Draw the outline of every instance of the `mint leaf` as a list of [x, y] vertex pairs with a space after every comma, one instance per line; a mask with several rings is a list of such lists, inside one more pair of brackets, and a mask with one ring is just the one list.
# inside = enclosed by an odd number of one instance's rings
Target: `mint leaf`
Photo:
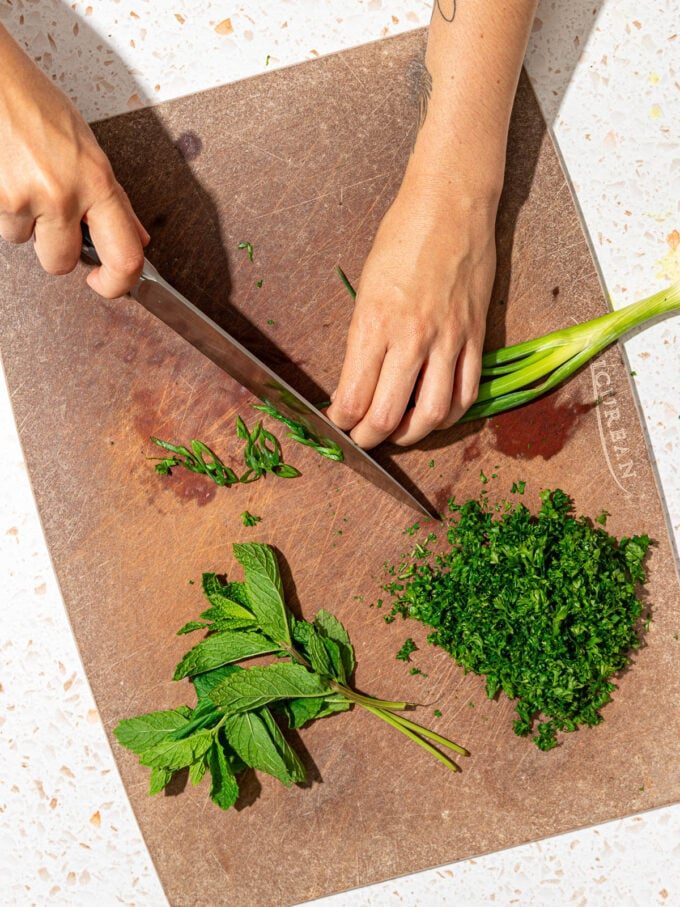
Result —
[[348, 679], [340, 647], [334, 640], [320, 636], [321, 641], [329, 657], [332, 667], [332, 676], [343, 684], [347, 683]]
[[243, 631], [223, 631], [208, 637], [186, 653], [175, 669], [174, 680], [179, 680], [187, 676], [201, 673], [223, 665], [261, 654], [267, 654], [276, 651], [277, 647], [259, 633]]
[[304, 767], [298, 756], [285, 738], [279, 726], [268, 709], [264, 709], [259, 713], [269, 733], [269, 734], [285, 765], [289, 775], [293, 782], [303, 782], [306, 776], [306, 772]]
[[154, 796], [164, 789], [170, 781], [173, 775], [173, 772], [162, 768], [155, 768], [151, 770], [149, 790], [149, 795]]
[[210, 698], [227, 714], [233, 714], [257, 708], [282, 699], [295, 698], [318, 697], [330, 692], [330, 688], [327, 682], [299, 665], [287, 663], [278, 663], [237, 672], [226, 678], [211, 691]]
[[254, 618], [224, 618], [218, 608], [212, 607], [201, 613], [201, 618], [210, 622], [206, 627], [209, 631], [236, 630], [247, 629], [257, 630], [256, 622]]
[[189, 721], [185, 710], [167, 710], [149, 713], [134, 718], [121, 720], [114, 730], [114, 734], [120, 744], [138, 754], [142, 753], [158, 744], [171, 733], [188, 725]]
[[232, 716], [225, 721], [224, 730], [230, 745], [246, 764], [254, 769], [266, 772], [288, 786], [294, 782], [286, 762], [271, 736], [263, 714], [269, 710], [261, 710]]
[[211, 800], [224, 810], [230, 809], [236, 802], [239, 794], [238, 783], [228, 763], [224, 750], [219, 741], [215, 740], [207, 754], [206, 760], [212, 776], [212, 781], [210, 794]]
[[217, 609], [218, 614], [225, 618], [252, 619], [253, 615], [244, 605], [240, 598], [234, 600], [229, 593], [238, 593], [238, 584], [234, 583], [223, 585], [215, 573], [203, 573], [202, 578], [202, 587], [205, 595], [212, 606]]
[[332, 614], [324, 610], [320, 610], [317, 614], [314, 621], [315, 626], [329, 639], [334, 641], [339, 647], [345, 669], [346, 676], [349, 678], [352, 674], [355, 668], [355, 653], [348, 634], [341, 622]]
[[166, 738], [141, 754], [140, 759], [141, 764], [156, 768], [161, 768], [174, 771], [189, 766], [194, 762], [202, 757], [209, 748], [214, 738], [214, 734], [208, 730], [202, 730], [189, 737], [177, 740], [177, 739]]
[[307, 641], [305, 648], [314, 671], [326, 677], [335, 677], [335, 673], [332, 661], [323, 641], [321, 636], [312, 625], [310, 627], [311, 632]]
[[194, 620], [186, 623], [178, 630], [176, 635], [185, 635], [200, 629], [206, 629], [210, 625], [202, 621]]
[[189, 769], [189, 779], [193, 785], [198, 785], [204, 776], [207, 769], [207, 765], [205, 757], [193, 763]]
[[245, 670], [237, 665], [224, 665], [209, 671], [198, 675], [192, 678], [192, 682], [194, 686], [199, 702], [208, 698], [211, 690], [226, 677], [235, 672]]
[[275, 554], [269, 546], [257, 543], [243, 543], [233, 545], [234, 556], [244, 568], [246, 580], [246, 587], [251, 608], [263, 632], [277, 642], [291, 646], [291, 637], [280, 574]]
[[350, 710], [352, 703], [345, 699], [340, 698], [338, 699], [334, 699], [326, 700], [324, 706], [315, 718], [322, 718], [334, 714]]
[[312, 697], [314, 698], [292, 699], [286, 703], [285, 710], [290, 728], [298, 728], [317, 717], [323, 707], [326, 700], [321, 697]]

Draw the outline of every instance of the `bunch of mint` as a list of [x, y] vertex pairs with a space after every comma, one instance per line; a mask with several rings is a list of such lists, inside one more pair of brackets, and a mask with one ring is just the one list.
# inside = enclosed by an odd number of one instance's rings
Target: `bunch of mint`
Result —
[[[211, 776], [211, 799], [224, 810], [234, 805], [239, 797], [239, 775], [249, 768], [268, 773], [287, 786], [305, 780], [305, 769], [278, 723], [283, 720], [291, 729], [358, 705], [391, 725], [454, 771], [459, 767], [436, 747], [445, 747], [466, 756], [465, 749], [398, 713], [412, 707], [409, 703], [383, 700], [357, 693], [349, 684], [356, 664], [354, 650], [344, 626], [328, 611], [319, 611], [313, 622], [296, 619], [286, 607], [278, 564], [272, 548], [261, 543], [234, 544], [233, 553], [245, 571], [245, 582], [223, 582], [213, 573], [203, 575], [203, 590], [210, 606], [198, 619], [180, 628], [179, 635], [205, 629], [208, 635], [185, 655], [175, 669], [174, 680], [190, 677], [196, 693], [197, 704], [121, 720], [114, 732], [119, 742], [139, 756], [140, 763], [151, 769], [150, 794], [156, 794], [166, 787], [175, 772], [188, 768], [190, 780], [197, 785], [208, 771]], [[235, 662], [269, 654], [277, 661], [247, 669]]]

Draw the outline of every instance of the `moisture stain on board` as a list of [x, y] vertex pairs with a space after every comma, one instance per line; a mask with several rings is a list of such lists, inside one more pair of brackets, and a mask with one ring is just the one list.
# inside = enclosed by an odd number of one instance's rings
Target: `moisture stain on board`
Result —
[[560, 404], [558, 394], [551, 394], [523, 407], [493, 417], [489, 422], [491, 430], [491, 442], [495, 450], [515, 459], [528, 460], [540, 457], [547, 461], [558, 454], [573, 435], [583, 417], [595, 407], [595, 402], [584, 403], [569, 401]]
[[481, 441], [478, 435], [468, 444], [467, 444], [463, 450], [462, 459], [462, 463], [465, 465], [475, 461], [481, 456]]
[[199, 157], [203, 148], [203, 143], [200, 137], [194, 131], [188, 131], [181, 134], [176, 141], [175, 145], [185, 161], [189, 162]]
[[171, 475], [165, 476], [154, 474], [154, 478], [162, 485], [162, 489], [171, 491], [180, 502], [195, 502], [198, 507], [203, 507], [210, 503], [215, 497], [219, 487], [207, 476], [186, 471], [181, 467], [174, 468]]

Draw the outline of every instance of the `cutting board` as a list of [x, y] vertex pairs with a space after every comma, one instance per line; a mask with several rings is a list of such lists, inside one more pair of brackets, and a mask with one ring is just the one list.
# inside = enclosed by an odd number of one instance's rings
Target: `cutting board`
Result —
[[[237, 809], [224, 814], [209, 803], [206, 784], [192, 789], [183, 777], [166, 796], [147, 798], [147, 771], [113, 741], [114, 754], [144, 835], [172, 905], [289, 904], [668, 803], [679, 796], [680, 611], [672, 551], [625, 361], [618, 347], [609, 351], [560, 391], [520, 411], [438, 434], [410, 451], [381, 450], [381, 461], [414, 483], [442, 508], [453, 492], [460, 498], [480, 493], [479, 471], [499, 476], [486, 487], [494, 498], [504, 496], [515, 479], [527, 481], [526, 502], [535, 509], [540, 488], [561, 486], [575, 497], [577, 508], [593, 517], [606, 508], [612, 533], [647, 532], [654, 537], [647, 597], [654, 620], [599, 727], [563, 736], [562, 745], [547, 754], [512, 733], [512, 703], [485, 700], [481, 679], [461, 672], [445, 653], [427, 646], [421, 627], [385, 622], [370, 602], [379, 597], [383, 562], [400, 556], [413, 514], [346, 469], [288, 443], [285, 451], [304, 476], [224, 490], [180, 470], [164, 479], [153, 471], [149, 434], [176, 441], [201, 438], [228, 459], [239, 456], [233, 423], [237, 412], [253, 423], [250, 395], [128, 298], [104, 303], [85, 288], [83, 264], [69, 278], [51, 279], [38, 270], [31, 249], [4, 246], [0, 336], [15, 412], [54, 564], [94, 694], [109, 733], [121, 717], [192, 701], [188, 684], [169, 680], [188, 641], [173, 632], [203, 606], [196, 580], [205, 569], [235, 574], [231, 542], [257, 539], [277, 546], [290, 604], [307, 617], [325, 606], [346, 622], [358, 652], [357, 686], [376, 695], [429, 703], [419, 714], [473, 752], [457, 777], [366, 713], [353, 712], [317, 723], [290, 738], [310, 770], [308, 783], [288, 791], [270, 778], [248, 778]], [[423, 48], [423, 34], [411, 34], [99, 123], [95, 130], [154, 240], [147, 255], [169, 280], [313, 399], [326, 398], [337, 380], [352, 303], [332, 272], [338, 260], [355, 280], [408, 157], [416, 107], [411, 72]], [[514, 342], [607, 310], [577, 210], [528, 82], [523, 76], [513, 117], [506, 188], [498, 221], [499, 269], [490, 312], [488, 346]], [[421, 646], [415, 661], [428, 676], [413, 677], [394, 654], [408, 634]], [[243, 529], [238, 515], [247, 508], [264, 518], [256, 529]], [[241, 240], [254, 243], [254, 262], [236, 247]]]

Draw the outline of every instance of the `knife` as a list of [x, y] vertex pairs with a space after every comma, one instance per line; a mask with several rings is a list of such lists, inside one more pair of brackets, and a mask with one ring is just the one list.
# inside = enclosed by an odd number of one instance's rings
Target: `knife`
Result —
[[[429, 518], [439, 519], [438, 514], [410, 492], [325, 415], [251, 352], [171, 286], [146, 258], [140, 278], [130, 294], [133, 298], [219, 367], [261, 400], [274, 406], [285, 415], [302, 424], [321, 439], [337, 444], [343, 452], [343, 462], [374, 485], [397, 500]], [[100, 261], [86, 224], [82, 224], [83, 243], [82, 254], [97, 265]]]

